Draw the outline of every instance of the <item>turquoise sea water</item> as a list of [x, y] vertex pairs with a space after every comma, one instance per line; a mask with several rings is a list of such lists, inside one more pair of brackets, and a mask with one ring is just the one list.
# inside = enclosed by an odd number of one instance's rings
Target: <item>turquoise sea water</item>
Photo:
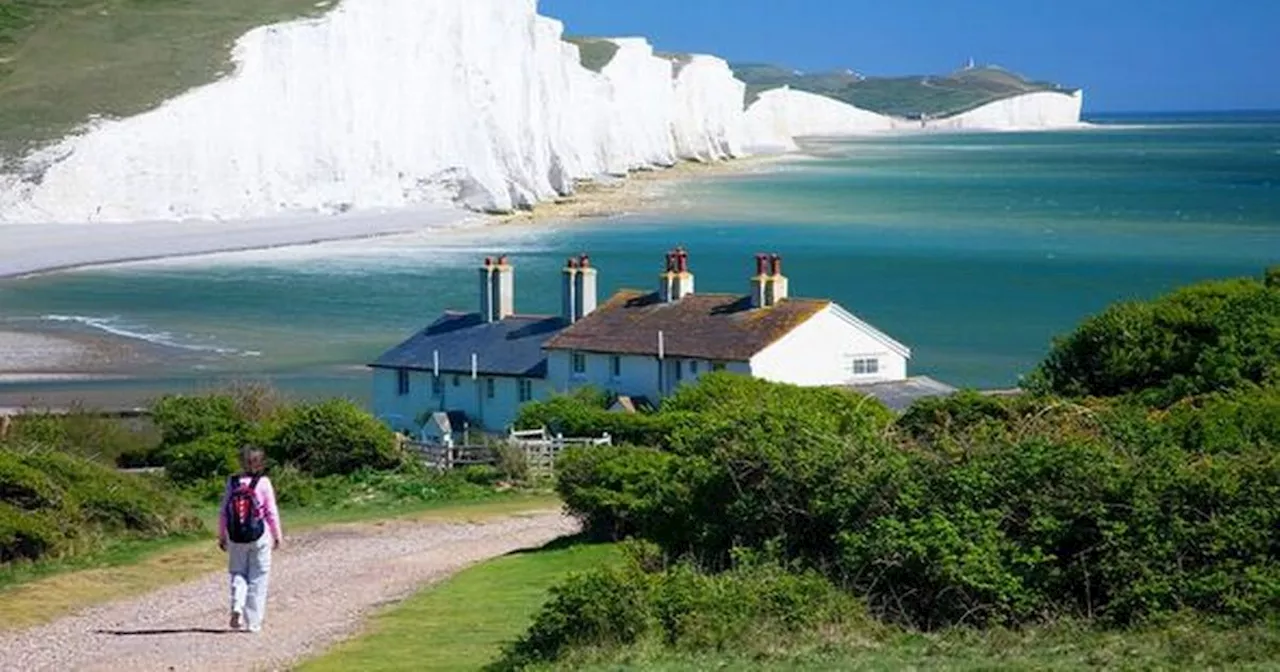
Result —
[[[963, 386], [1011, 386], [1041, 358], [1053, 337], [1115, 300], [1150, 297], [1179, 285], [1203, 279], [1259, 274], [1268, 263], [1280, 263], [1280, 114], [1111, 117], [1099, 129], [1069, 132], [924, 135], [813, 142], [806, 157], [763, 172], [693, 182], [670, 188], [668, 212], [569, 225], [497, 229], [123, 266], [0, 282], [0, 325], [145, 337], [161, 362], [142, 368], [136, 382], [95, 384], [122, 389], [188, 386], [209, 377], [248, 373], [274, 376], [283, 387], [305, 393], [367, 395], [367, 374], [358, 367], [447, 308], [474, 309], [474, 265], [486, 254], [508, 252], [517, 266], [517, 308], [522, 312], [554, 312], [558, 307], [558, 268], [567, 255], [588, 251], [600, 270], [602, 295], [622, 286], [654, 285], [664, 251], [680, 243], [688, 248], [699, 291], [745, 291], [754, 252], [781, 253], [793, 295], [829, 297], [914, 349], [909, 371]], [[0, 395], [33, 394], [69, 385], [0, 385]]]

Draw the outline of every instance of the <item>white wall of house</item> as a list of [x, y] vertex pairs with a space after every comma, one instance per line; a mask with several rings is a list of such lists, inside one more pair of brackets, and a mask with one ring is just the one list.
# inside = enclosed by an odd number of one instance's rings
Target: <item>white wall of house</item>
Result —
[[747, 362], [731, 362], [717, 363], [709, 360], [668, 357], [660, 362], [655, 356], [613, 355], [581, 351], [581, 371], [574, 371], [574, 353], [562, 350], [548, 351], [548, 388], [552, 391], [562, 393], [589, 386], [616, 394], [647, 397], [653, 400], [661, 399], [682, 384], [694, 381], [720, 365], [727, 370], [745, 374], [751, 373]]
[[521, 404], [521, 379], [527, 382], [526, 391], [533, 400], [547, 397], [546, 383], [544, 379], [480, 376], [473, 381], [469, 373], [461, 374], [442, 372], [438, 391], [433, 387], [432, 372], [408, 370], [408, 391], [402, 394], [399, 375], [395, 369], [378, 369], [373, 370], [373, 406], [375, 415], [394, 429], [417, 436], [417, 418], [427, 411], [461, 411], [467, 415], [474, 427], [496, 432], [505, 430], [515, 418]]
[[[908, 351], [863, 325], [854, 317], [832, 304], [753, 357], [750, 362], [750, 370], [753, 376], [772, 381], [808, 386], [879, 382], [905, 379]], [[870, 363], [871, 359], [875, 361], [873, 373]]]

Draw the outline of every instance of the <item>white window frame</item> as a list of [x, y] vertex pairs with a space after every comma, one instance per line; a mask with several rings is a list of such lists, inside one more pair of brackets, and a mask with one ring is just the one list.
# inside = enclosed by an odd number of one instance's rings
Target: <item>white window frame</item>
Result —
[[849, 370], [850, 374], [856, 377], [863, 377], [880, 375], [880, 358], [872, 356], [856, 356], [850, 358], [849, 365]]

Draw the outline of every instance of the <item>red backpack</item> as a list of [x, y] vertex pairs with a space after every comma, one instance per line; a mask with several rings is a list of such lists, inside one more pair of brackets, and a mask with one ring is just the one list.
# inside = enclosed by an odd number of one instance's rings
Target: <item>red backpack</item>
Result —
[[228, 535], [231, 541], [238, 543], [252, 543], [261, 538], [265, 531], [264, 521], [261, 516], [256, 494], [256, 486], [259, 480], [260, 475], [253, 475], [248, 485], [241, 485], [239, 476], [232, 476], [228, 483], [229, 493], [225, 510]]

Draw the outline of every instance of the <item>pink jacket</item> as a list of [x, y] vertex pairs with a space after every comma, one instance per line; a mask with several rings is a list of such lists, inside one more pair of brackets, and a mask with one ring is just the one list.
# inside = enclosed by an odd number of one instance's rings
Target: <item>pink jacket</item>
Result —
[[[260, 476], [255, 489], [256, 497], [259, 507], [259, 514], [266, 524], [274, 540], [278, 541], [282, 539], [282, 531], [273, 486], [268, 476]], [[223, 495], [219, 508], [219, 539], [227, 540], [227, 531], [226, 508], [231, 491], [230, 482]], [[239, 480], [239, 485], [248, 485], [253, 477], [249, 475], [240, 475]]]

